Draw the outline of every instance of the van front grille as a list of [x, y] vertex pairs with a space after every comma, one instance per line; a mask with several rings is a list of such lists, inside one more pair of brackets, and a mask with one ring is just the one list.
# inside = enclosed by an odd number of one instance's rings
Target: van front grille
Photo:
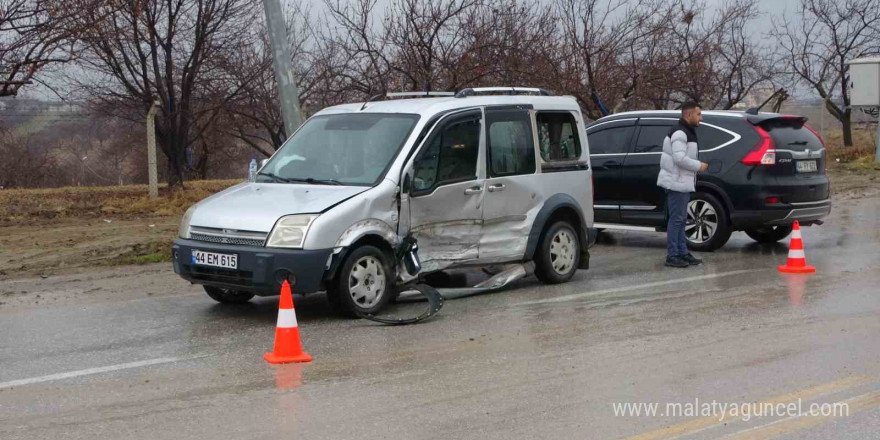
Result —
[[196, 241], [200, 241], [212, 243], [263, 247], [267, 238], [267, 234], [262, 232], [244, 231], [199, 227], [193, 226], [190, 230], [190, 239]]

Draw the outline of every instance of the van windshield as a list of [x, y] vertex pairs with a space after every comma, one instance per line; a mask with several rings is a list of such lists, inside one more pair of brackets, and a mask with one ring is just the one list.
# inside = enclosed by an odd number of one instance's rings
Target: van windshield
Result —
[[341, 114], [318, 116], [310, 119], [288, 140], [262, 169], [257, 177], [257, 182], [286, 182], [366, 186], [372, 186], [382, 178], [418, 120], [418, 115], [404, 114]]

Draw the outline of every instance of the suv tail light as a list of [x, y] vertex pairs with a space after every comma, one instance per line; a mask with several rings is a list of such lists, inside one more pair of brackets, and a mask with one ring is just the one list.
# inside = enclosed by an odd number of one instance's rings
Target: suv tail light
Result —
[[769, 134], [762, 127], [754, 125], [753, 127], [762, 139], [761, 143], [758, 145], [741, 160], [743, 164], [752, 166], [763, 165], [773, 165], [776, 163], [775, 150], [775, 145]]

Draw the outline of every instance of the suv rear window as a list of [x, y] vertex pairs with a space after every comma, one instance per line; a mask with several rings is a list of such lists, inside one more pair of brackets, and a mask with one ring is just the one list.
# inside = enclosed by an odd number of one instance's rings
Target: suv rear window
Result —
[[793, 121], [769, 121], [760, 125], [771, 135], [777, 149], [802, 151], [806, 149], [813, 151], [819, 150], [823, 148], [822, 142], [806, 125]]
[[713, 127], [705, 123], [701, 123], [696, 129], [699, 151], [712, 150], [734, 139], [734, 136], [728, 133]]

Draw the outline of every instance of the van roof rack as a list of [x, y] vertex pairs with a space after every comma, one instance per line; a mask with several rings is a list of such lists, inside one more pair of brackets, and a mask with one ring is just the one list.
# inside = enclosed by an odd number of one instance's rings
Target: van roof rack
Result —
[[553, 93], [541, 88], [517, 87], [484, 87], [480, 88], [469, 88], [461, 90], [455, 94], [455, 98], [462, 98], [479, 94], [502, 95], [529, 95], [550, 96], [554, 96]]
[[384, 94], [378, 94], [371, 97], [366, 101], [360, 109], [362, 111], [368, 103], [376, 101], [382, 98], [405, 98], [428, 97], [440, 97], [444, 96], [451, 97], [457, 94], [454, 92], [426, 91], [416, 91], [414, 92], [391, 92]]

